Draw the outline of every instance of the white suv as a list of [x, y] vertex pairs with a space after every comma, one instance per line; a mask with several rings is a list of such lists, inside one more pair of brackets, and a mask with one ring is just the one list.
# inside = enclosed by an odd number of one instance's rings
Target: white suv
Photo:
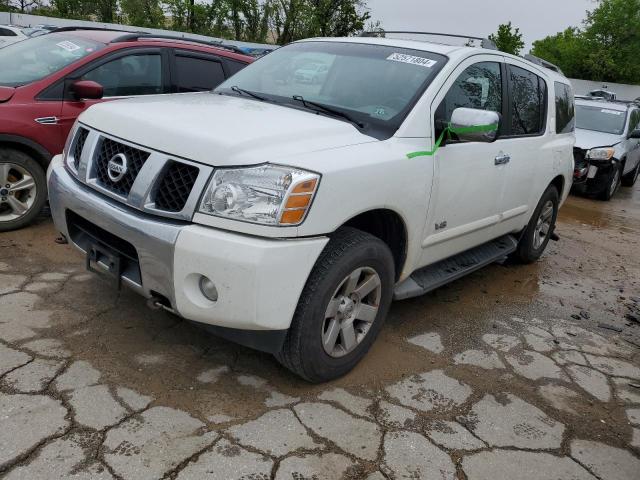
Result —
[[[96, 105], [81, 115], [68, 140], [64, 155], [54, 158], [49, 171], [50, 203], [56, 227], [85, 254], [88, 268], [109, 273], [113, 279], [142, 293], [155, 304], [194, 321], [210, 325], [217, 334], [275, 355], [284, 365], [311, 382], [325, 381], [347, 373], [366, 354], [382, 327], [392, 300], [417, 296], [510, 254], [527, 263], [539, 258], [553, 234], [558, 209], [570, 190], [573, 170], [573, 96], [568, 80], [553, 70], [498, 51], [385, 38], [312, 39], [288, 45], [260, 59], [210, 93], [145, 98]], [[295, 74], [309, 64], [326, 65], [327, 73], [315, 82], [301, 81]]]

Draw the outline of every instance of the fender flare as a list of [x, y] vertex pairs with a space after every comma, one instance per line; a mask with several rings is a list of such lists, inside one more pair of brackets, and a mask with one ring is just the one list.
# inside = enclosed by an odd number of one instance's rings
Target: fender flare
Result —
[[46, 148], [30, 139], [21, 136], [6, 134], [0, 134], [0, 147], [4, 144], [16, 144], [24, 147], [35, 154], [39, 157], [34, 159], [38, 161], [46, 168], [53, 156]]

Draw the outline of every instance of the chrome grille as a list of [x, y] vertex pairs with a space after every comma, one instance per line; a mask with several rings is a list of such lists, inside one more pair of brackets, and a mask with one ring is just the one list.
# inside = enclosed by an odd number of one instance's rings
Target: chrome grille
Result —
[[73, 154], [73, 160], [74, 168], [77, 170], [79, 167], [80, 162], [83, 149], [89, 133], [87, 129], [81, 127], [77, 131], [74, 142], [72, 156]]
[[[71, 145], [66, 162], [76, 179], [103, 195], [137, 210], [156, 216], [186, 221], [191, 221], [198, 207], [199, 199], [209, 180], [213, 171], [211, 166], [183, 159], [117, 138], [84, 125], [80, 125]], [[126, 156], [126, 169], [114, 168], [115, 164], [122, 168], [123, 160], [118, 154]], [[76, 145], [82, 141], [84, 148], [77, 147], [80, 154], [76, 154]], [[113, 159], [111, 178], [109, 175], [109, 162]]]
[[182, 211], [191, 193], [199, 173], [199, 168], [191, 165], [174, 161], [171, 161], [166, 171], [160, 180], [155, 196], [155, 209], [171, 212], [178, 212]]
[[[108, 138], [103, 137], [99, 144], [97, 154], [94, 163], [96, 179], [101, 186], [114, 192], [119, 195], [126, 196], [130, 193], [132, 187], [140, 171], [151, 154]], [[108, 162], [118, 154], [123, 154], [127, 159], [127, 170], [124, 176], [117, 181], [112, 181], [108, 173]]]

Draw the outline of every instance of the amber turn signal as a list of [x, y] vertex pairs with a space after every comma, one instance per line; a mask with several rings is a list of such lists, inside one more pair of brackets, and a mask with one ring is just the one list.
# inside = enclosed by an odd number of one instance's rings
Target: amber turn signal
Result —
[[297, 224], [301, 222], [306, 212], [306, 209], [300, 209], [298, 210], [290, 210], [283, 212], [280, 222], [282, 224]]

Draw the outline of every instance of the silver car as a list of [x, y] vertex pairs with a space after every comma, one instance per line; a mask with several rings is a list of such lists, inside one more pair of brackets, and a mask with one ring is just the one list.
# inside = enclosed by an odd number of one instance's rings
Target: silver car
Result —
[[576, 145], [574, 151], [575, 165], [573, 191], [597, 196], [604, 200], [610, 200], [621, 186], [634, 186], [640, 171], [640, 104], [633, 102], [613, 101], [579, 98], [576, 101]]

